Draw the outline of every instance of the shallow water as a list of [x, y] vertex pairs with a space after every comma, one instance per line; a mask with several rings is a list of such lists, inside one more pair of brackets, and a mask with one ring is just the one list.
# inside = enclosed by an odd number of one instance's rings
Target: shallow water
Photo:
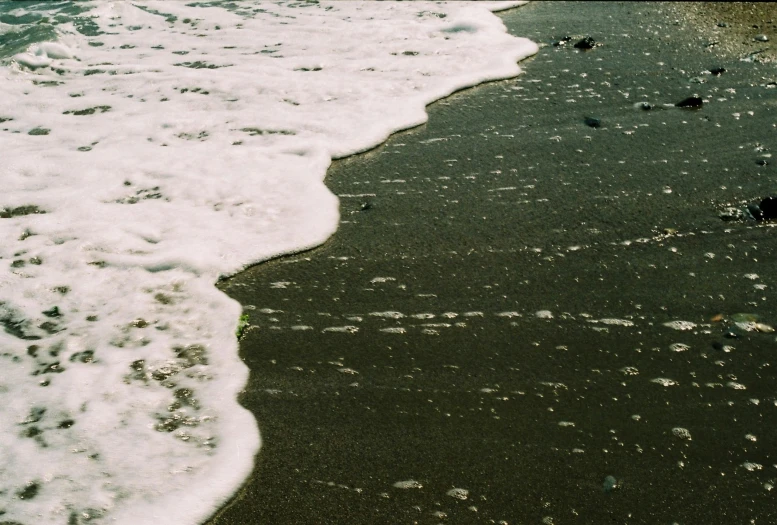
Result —
[[[719, 211], [729, 205], [741, 206], [775, 191], [775, 167], [756, 163], [773, 148], [774, 120], [770, 67], [722, 57], [697, 45], [659, 4], [534, 4], [505, 16], [508, 28], [547, 46], [525, 64], [523, 76], [460, 93], [433, 106], [426, 126], [397, 135], [372, 152], [335, 163], [326, 182], [341, 199], [341, 228], [321, 248], [261, 265], [223, 283], [223, 288], [247, 307], [251, 323], [240, 345], [253, 374], [242, 400], [265, 424], [266, 443], [251, 482], [214, 523], [235, 525], [246, 521], [346, 523], [658, 523], [774, 523], [775, 448], [774, 333], [743, 330], [754, 321], [776, 325], [774, 223], [721, 221]], [[604, 44], [588, 52], [551, 44], [563, 37], [589, 35]], [[672, 105], [696, 93], [705, 99], [701, 110], [683, 110]], [[722, 66], [728, 71], [717, 77], [703, 71]], [[598, 129], [587, 125], [586, 116], [601, 120]]]

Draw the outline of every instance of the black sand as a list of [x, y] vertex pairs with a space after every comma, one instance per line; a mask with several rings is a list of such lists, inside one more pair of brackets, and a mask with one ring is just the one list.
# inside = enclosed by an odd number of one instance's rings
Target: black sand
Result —
[[[733, 313], [756, 313], [763, 324], [777, 324], [774, 228], [765, 222], [722, 222], [718, 213], [727, 205], [740, 206], [777, 192], [777, 166], [768, 155], [776, 149], [775, 67], [699, 41], [699, 33], [666, 4], [562, 3], [542, 1], [502, 15], [511, 32], [548, 45], [525, 64], [522, 77], [467, 90], [430, 107], [430, 124], [395, 136], [372, 152], [334, 163], [326, 183], [341, 199], [342, 227], [327, 244], [310, 252], [260, 265], [222, 284], [225, 291], [245, 304], [253, 325], [242, 340], [242, 356], [254, 372], [241, 402], [256, 414], [264, 441], [253, 477], [232, 503], [211, 521], [213, 525], [307, 523], [777, 523], [777, 407], [775, 334], [737, 330], [737, 338], [725, 338]], [[575, 50], [571, 44], [587, 34], [604, 45], [588, 51]], [[667, 106], [696, 94], [705, 99], [697, 110]], [[681, 332], [662, 325], [678, 319], [697, 324]], [[396, 488], [395, 482], [416, 480], [422, 488]], [[355, 333], [325, 331], [342, 326], [359, 327]], [[576, 37], [563, 47], [550, 45], [566, 35]], [[540, 309], [552, 311], [553, 319], [537, 318]], [[719, 76], [703, 73], [719, 66], [726, 70]], [[690, 346], [684, 352], [669, 348], [675, 342]], [[600, 127], [587, 126], [585, 117], [599, 119]], [[370, 315], [401, 311], [403, 318]]]

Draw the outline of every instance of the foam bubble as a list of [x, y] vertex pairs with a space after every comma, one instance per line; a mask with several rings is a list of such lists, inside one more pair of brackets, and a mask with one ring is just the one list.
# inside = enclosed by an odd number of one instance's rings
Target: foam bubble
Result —
[[676, 381], [672, 379], [666, 378], [656, 378], [651, 380], [652, 383], [656, 383], [661, 385], [665, 387], [674, 386], [680, 384]]
[[663, 323], [664, 326], [677, 330], [682, 331], [686, 331], [694, 329], [697, 325], [693, 322], [681, 320], [672, 321]]
[[461, 500], [467, 500], [469, 496], [469, 492], [467, 489], [459, 488], [452, 488], [445, 494], [456, 499]]
[[394, 488], [405, 489], [419, 489], [423, 488], [423, 484], [421, 482], [414, 480], [407, 480], [403, 481], [398, 481], [393, 484]]

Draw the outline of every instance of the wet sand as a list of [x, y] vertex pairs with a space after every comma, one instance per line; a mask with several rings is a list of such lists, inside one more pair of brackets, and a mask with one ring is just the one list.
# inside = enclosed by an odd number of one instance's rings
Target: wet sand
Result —
[[[221, 288], [244, 305], [252, 323], [241, 341], [242, 355], [253, 372], [241, 402], [256, 415], [264, 439], [253, 476], [232, 503], [210, 522], [215, 525], [303, 523], [752, 523], [777, 523], [777, 411], [775, 334], [735, 328], [734, 313], [753, 313], [765, 325], [777, 325], [775, 235], [772, 224], [721, 220], [719, 211], [777, 193], [777, 167], [769, 155], [777, 147], [776, 72], [769, 63], [741, 60], [740, 49], [702, 44], [699, 35], [711, 30], [698, 18], [678, 18], [677, 5], [540, 2], [501, 14], [512, 32], [545, 45], [518, 78], [469, 89], [431, 106], [429, 124], [397, 135], [373, 151], [333, 163], [326, 183], [341, 199], [342, 226], [330, 241], [313, 251], [261, 264], [223, 283]], [[603, 45], [588, 51], [573, 49], [572, 43], [588, 34]], [[696, 110], [670, 106], [694, 94], [705, 99]], [[560, 47], [551, 44], [568, 34], [574, 40]], [[686, 331], [664, 325], [685, 320]], [[717, 76], [704, 72], [721, 66], [726, 72]]]

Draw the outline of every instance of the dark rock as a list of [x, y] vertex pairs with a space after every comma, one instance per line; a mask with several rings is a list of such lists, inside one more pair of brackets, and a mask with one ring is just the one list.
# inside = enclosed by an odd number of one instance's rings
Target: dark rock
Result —
[[758, 220], [762, 220], [763, 218], [763, 213], [761, 209], [758, 205], [754, 204], [748, 204], [747, 207], [747, 211], [749, 212], [753, 219]]
[[726, 69], [722, 67], [716, 67], [718, 68], [713, 68], [709, 70], [710, 73], [715, 76], [719, 76], [726, 71]]
[[728, 24], [724, 22], [719, 22], [718, 21], [717, 26], [723, 28], [729, 27], [729, 24]]
[[771, 196], [767, 197], [760, 202], [759, 207], [762, 213], [762, 220], [768, 220], [777, 219], [777, 196]]
[[589, 127], [593, 128], [597, 128], [601, 127], [601, 120], [597, 118], [591, 117], [585, 117], [584, 119], [584, 123]]
[[647, 102], [642, 102], [638, 104], [638, 106], [639, 108], [645, 111], [648, 111], [653, 109], [653, 105]]
[[759, 159], [755, 162], [760, 166], [765, 166], [769, 163], [765, 160], [763, 159]]
[[677, 107], [683, 108], [694, 109], [701, 108], [703, 104], [703, 100], [697, 96], [691, 96], [674, 105]]
[[590, 50], [599, 45], [591, 36], [587, 36], [575, 43], [574, 46], [577, 49], [586, 50]]

